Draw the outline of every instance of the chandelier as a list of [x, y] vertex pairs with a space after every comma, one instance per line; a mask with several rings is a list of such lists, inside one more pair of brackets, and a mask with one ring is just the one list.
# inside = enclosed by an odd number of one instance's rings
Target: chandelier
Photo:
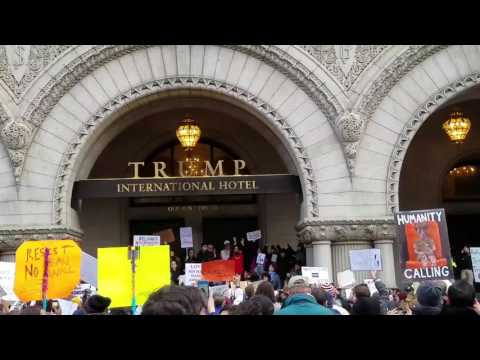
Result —
[[190, 117], [186, 117], [179, 125], [176, 130], [176, 134], [178, 139], [183, 147], [187, 151], [192, 150], [196, 145], [201, 135], [201, 129], [197, 124], [195, 120], [191, 119]]
[[478, 170], [476, 166], [469, 165], [465, 165], [465, 166], [456, 167], [449, 171], [449, 175], [451, 176], [462, 177], [473, 176], [477, 174]]
[[469, 119], [463, 115], [462, 111], [455, 111], [450, 114], [450, 118], [443, 124], [443, 128], [449, 137], [451, 141], [458, 144], [462, 143], [465, 139], [471, 127], [471, 123]]

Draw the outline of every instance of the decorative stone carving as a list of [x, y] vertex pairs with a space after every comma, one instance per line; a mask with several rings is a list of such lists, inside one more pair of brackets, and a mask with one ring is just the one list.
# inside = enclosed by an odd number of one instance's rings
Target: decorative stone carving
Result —
[[140, 98], [153, 95], [165, 90], [194, 89], [204, 89], [227, 95], [235, 98], [254, 108], [265, 116], [279, 131], [289, 143], [299, 161], [299, 174], [304, 192], [304, 200], [307, 204], [309, 217], [318, 218], [318, 203], [315, 177], [310, 159], [300, 139], [286, 121], [278, 114], [276, 110], [259, 98], [243, 89], [223, 82], [201, 77], [174, 77], [149, 82], [138, 86], [119, 95], [103, 106], [85, 123], [83, 127], [70, 142], [69, 148], [64, 154], [60, 164], [55, 186], [54, 205], [54, 214], [55, 224], [60, 225], [65, 223], [65, 207], [70, 203], [66, 199], [67, 180], [70, 175], [70, 169], [75, 161], [81, 146], [100, 123], [118, 110]]
[[357, 154], [357, 149], [365, 123], [364, 119], [358, 114], [350, 111], [347, 111], [339, 116], [336, 120], [335, 125], [343, 146], [349, 172], [351, 177], [353, 177], [355, 162]]
[[0, 47], [0, 78], [8, 87], [12, 92], [15, 101], [18, 103], [22, 96], [34, 79], [38, 76], [40, 72], [50, 64], [60, 55], [70, 47], [70, 45], [4, 45]]
[[38, 240], [50, 238], [53, 239], [72, 239], [76, 241], [82, 241], [83, 233], [63, 227], [52, 226], [48, 228], [38, 227], [25, 228], [15, 227], [7, 229], [0, 229], [0, 251], [2, 252], [16, 250], [23, 241], [30, 240]]
[[2, 139], [5, 145], [10, 149], [14, 150], [18, 150], [24, 148], [29, 138], [31, 131], [29, 127], [24, 122], [12, 120], [6, 124], [1, 131]]
[[400, 173], [403, 163], [404, 157], [409, 146], [416, 133], [426, 119], [442, 104], [450, 98], [456, 95], [460, 92], [466, 89], [474, 86], [480, 84], [480, 73], [474, 73], [450, 84], [431, 96], [429, 99], [416, 110], [413, 116], [406, 124], [399, 135], [396, 143], [391, 154], [388, 169], [386, 194], [387, 196], [387, 211], [392, 213], [399, 210], [398, 188]]
[[308, 52], [323, 64], [337, 79], [346, 90], [350, 89], [363, 71], [373, 61], [389, 46], [387, 45], [302, 45], [301, 47]]
[[314, 241], [327, 241], [338, 242], [353, 241], [351, 242], [360, 241], [393, 240], [396, 238], [396, 227], [393, 219], [366, 219], [362, 220], [347, 220], [325, 221], [316, 220], [302, 222], [297, 225], [297, 230], [301, 236], [302, 241], [308, 244]]

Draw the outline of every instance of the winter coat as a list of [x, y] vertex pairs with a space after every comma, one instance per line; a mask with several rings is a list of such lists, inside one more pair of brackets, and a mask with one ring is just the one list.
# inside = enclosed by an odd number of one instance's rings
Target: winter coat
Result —
[[472, 307], [458, 307], [447, 305], [445, 305], [440, 315], [447, 315], [447, 316], [451, 315], [459, 317], [477, 317], [479, 316]]
[[353, 305], [351, 315], [381, 315], [381, 307], [378, 298], [372, 297], [363, 297], [357, 299], [357, 302]]
[[441, 305], [437, 306], [425, 306], [418, 303], [412, 311], [413, 315], [439, 315], [442, 311], [442, 307]]
[[313, 296], [309, 294], [296, 294], [288, 297], [285, 301], [281, 310], [277, 311], [274, 315], [336, 315], [333, 311], [323, 306], [318, 304]]
[[282, 282], [279, 275], [275, 272], [270, 272], [270, 281], [275, 291], [281, 288], [282, 286]]

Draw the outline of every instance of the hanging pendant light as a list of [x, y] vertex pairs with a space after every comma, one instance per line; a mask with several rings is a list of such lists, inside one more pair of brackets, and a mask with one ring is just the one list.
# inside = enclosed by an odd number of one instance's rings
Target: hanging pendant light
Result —
[[176, 130], [176, 134], [178, 139], [185, 150], [188, 151], [194, 148], [199, 140], [201, 135], [201, 130], [196, 121], [190, 118], [191, 117], [186, 117], [179, 125]]
[[463, 115], [462, 111], [455, 111], [450, 114], [449, 119], [443, 123], [443, 129], [447, 134], [452, 142], [459, 144], [464, 142], [471, 127], [471, 123], [469, 119]]

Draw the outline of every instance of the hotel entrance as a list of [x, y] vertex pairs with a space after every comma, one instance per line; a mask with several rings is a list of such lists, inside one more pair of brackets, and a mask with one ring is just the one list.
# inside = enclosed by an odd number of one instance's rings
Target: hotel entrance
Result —
[[95, 256], [97, 247], [131, 245], [134, 235], [149, 235], [171, 228], [175, 235], [175, 242], [169, 246], [181, 255], [179, 231], [180, 227], [192, 227], [194, 252], [198, 252], [202, 243], [213, 243], [218, 251], [222, 249], [224, 241], [245, 238], [248, 231], [262, 230], [260, 245], [296, 246], [298, 242], [295, 227], [299, 219], [302, 200], [301, 186], [294, 161], [279, 138], [253, 114], [235, 105], [207, 96], [190, 97], [180, 96], [160, 100], [125, 114], [123, 122], [131, 124], [110, 140], [107, 146], [99, 153], [87, 178], [78, 180], [73, 187], [72, 206], [79, 213], [80, 225], [84, 232], [84, 249]]

